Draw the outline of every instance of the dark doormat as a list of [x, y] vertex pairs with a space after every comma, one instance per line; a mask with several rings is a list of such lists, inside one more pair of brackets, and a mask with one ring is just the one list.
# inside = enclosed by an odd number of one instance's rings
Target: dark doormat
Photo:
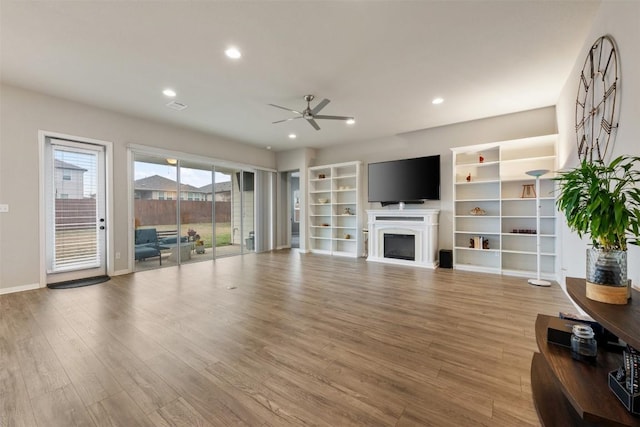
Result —
[[107, 274], [102, 276], [98, 276], [87, 278], [73, 280], [55, 283], [47, 284], [47, 287], [51, 289], [64, 289], [80, 287], [98, 284], [110, 280], [110, 278]]

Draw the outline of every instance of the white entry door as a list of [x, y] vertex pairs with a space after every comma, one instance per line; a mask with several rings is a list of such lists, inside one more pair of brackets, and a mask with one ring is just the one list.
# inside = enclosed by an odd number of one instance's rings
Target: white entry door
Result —
[[91, 277], [106, 275], [106, 206], [105, 147], [100, 145], [50, 138], [45, 141], [45, 169], [44, 202], [46, 206], [46, 272], [48, 284]]

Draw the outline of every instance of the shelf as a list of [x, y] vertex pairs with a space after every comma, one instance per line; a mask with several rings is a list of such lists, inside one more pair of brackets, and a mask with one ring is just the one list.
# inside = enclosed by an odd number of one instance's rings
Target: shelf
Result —
[[[622, 361], [621, 355], [599, 349], [596, 366], [576, 361], [571, 358], [570, 349], [552, 344], [547, 343], [547, 330], [550, 316], [539, 314], [536, 320], [535, 326], [536, 340], [542, 356], [549, 369], [548, 376], [553, 376], [557, 380], [557, 384], [549, 384], [549, 387], [559, 388], [578, 416], [587, 423], [613, 425], [640, 426], [640, 420], [629, 413], [608, 388], [608, 373], [618, 368]], [[543, 413], [542, 419], [562, 420], [570, 418], [571, 414], [565, 407], [563, 413]], [[537, 408], [544, 408], [544, 403], [549, 400], [547, 395], [534, 394], [534, 399]], [[540, 361], [536, 361], [531, 367], [532, 385], [540, 370], [544, 376]], [[554, 422], [548, 425], [572, 425]]]
[[456, 218], [500, 218], [500, 216], [494, 215], [456, 215]]
[[[308, 185], [309, 228], [310, 234], [317, 234], [311, 237], [308, 248], [312, 252], [325, 254], [358, 257], [361, 253], [361, 242], [356, 238], [358, 231], [361, 227], [361, 219], [360, 168], [360, 162], [347, 162], [336, 164], [310, 167]], [[317, 202], [320, 198], [327, 199], [326, 203]], [[342, 214], [348, 208], [353, 214]], [[343, 238], [348, 234], [352, 237], [348, 239]], [[326, 222], [329, 225], [318, 225]], [[318, 178], [323, 174], [326, 178]]]
[[[531, 201], [535, 202], [537, 198], [533, 197], [533, 198], [528, 197], [522, 198], [524, 197], [515, 197], [511, 198], [503, 198], [500, 200], [505, 201]], [[544, 196], [546, 197], [539, 197], [540, 201], [550, 200], [554, 200], [556, 199], [552, 197], [548, 197]]]
[[456, 167], [467, 167], [471, 166], [474, 167], [478, 167], [496, 165], [500, 163], [499, 161], [485, 161], [481, 163], [480, 162], [464, 163], [460, 163], [456, 164]]
[[500, 181], [499, 179], [487, 180], [473, 180], [473, 177], [471, 181], [458, 181], [454, 184], [459, 185], [469, 185], [480, 184], [495, 183], [499, 183]]
[[534, 353], [531, 367], [531, 386], [537, 413], [541, 421], [543, 426], [577, 426], [583, 424], [581, 419], [568, 401], [564, 396], [554, 375], [549, 366], [542, 355], [538, 352]]
[[455, 231], [456, 234], [477, 235], [497, 236], [501, 235], [500, 234], [499, 232], [492, 232], [472, 231], [466, 231], [459, 230]]
[[595, 301], [586, 298], [586, 292], [585, 279], [567, 278], [566, 283], [567, 292], [574, 301], [591, 316], [606, 328], [627, 343], [636, 349], [640, 349], [640, 319], [640, 293], [634, 289], [631, 290], [632, 296], [627, 305], [620, 305], [608, 304]]
[[500, 250], [498, 249], [482, 249], [463, 247], [455, 247], [455, 249], [460, 250], [465, 250], [477, 252], [485, 252], [489, 253], [494, 252], [492, 253], [500, 252]]
[[[532, 251], [527, 251], [511, 250], [503, 249], [502, 252], [505, 253], [522, 254], [527, 255], [531, 255], [536, 256], [538, 252]], [[555, 253], [545, 253], [541, 252], [540, 256], [556, 256]]]
[[501, 200], [498, 198], [487, 198], [485, 199], [458, 199], [454, 201], [456, 202], [498, 202]]

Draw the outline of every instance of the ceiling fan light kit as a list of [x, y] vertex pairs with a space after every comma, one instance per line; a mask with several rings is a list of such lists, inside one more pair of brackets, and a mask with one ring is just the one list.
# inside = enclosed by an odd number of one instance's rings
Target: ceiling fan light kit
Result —
[[306, 120], [315, 130], [320, 130], [320, 127], [315, 120], [339, 120], [346, 121], [348, 125], [355, 123], [354, 117], [348, 116], [320, 115], [318, 114], [326, 105], [330, 103], [330, 100], [325, 98], [321, 101], [313, 108], [311, 108], [310, 103], [314, 100], [315, 96], [310, 94], [304, 96], [304, 99], [307, 103], [307, 107], [302, 112], [285, 107], [274, 104], [268, 104], [271, 106], [291, 112], [299, 116], [272, 122], [274, 124], [302, 118]]

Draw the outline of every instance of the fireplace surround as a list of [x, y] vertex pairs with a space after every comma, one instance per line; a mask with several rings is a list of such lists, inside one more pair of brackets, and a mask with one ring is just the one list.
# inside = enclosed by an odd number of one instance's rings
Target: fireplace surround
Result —
[[[417, 266], [427, 268], [434, 268], [438, 266], [437, 257], [439, 209], [406, 209], [404, 210], [367, 210], [368, 220], [369, 252], [368, 261]], [[389, 254], [389, 246], [385, 255], [385, 240], [390, 241], [390, 237], [394, 244], [403, 243], [399, 246], [405, 246], [409, 241], [413, 241], [413, 260], [406, 248], [399, 254], [396, 247]]]

